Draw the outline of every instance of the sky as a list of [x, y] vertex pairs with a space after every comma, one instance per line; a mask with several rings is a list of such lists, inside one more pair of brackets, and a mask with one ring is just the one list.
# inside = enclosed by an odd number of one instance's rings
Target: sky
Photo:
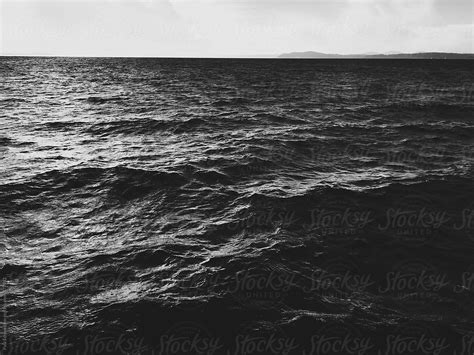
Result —
[[467, 53], [474, 53], [473, 0], [0, 0], [0, 54], [15, 55], [117, 56], [214, 57], [229, 57], [274, 55], [296, 51], [312, 51], [345, 54], [437, 51]]

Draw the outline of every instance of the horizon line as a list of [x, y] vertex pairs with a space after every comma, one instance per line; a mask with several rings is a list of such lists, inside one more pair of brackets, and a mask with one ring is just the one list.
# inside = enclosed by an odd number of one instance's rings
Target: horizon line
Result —
[[[378, 56], [385, 56], [389, 57], [394, 56], [424, 54], [439, 54], [462, 55], [474, 55], [474, 52], [454, 52], [432, 51], [415, 52], [379, 53], [374, 52], [372, 53], [348, 54], [329, 53], [312, 51], [297, 51], [278, 54], [245, 55], [227, 56], [167, 56], [137, 55], [87, 55], [47, 54], [24, 54], [0, 53], [0, 57], [28, 57], [33, 58], [37, 57], [50, 58], [105, 58], [156, 59], [284, 59], [282, 60], [289, 59], [384, 59], [382, 58], [372, 58]], [[284, 55], [293, 54], [302, 54], [305, 53], [314, 53], [332, 56], [337, 56], [340, 58], [322, 58], [300, 57], [283, 57]], [[435, 58], [431, 58], [434, 60], [451, 60], [453, 59]], [[397, 58], [400, 59], [430, 59], [428, 58]], [[366, 58], [347, 58], [352, 56], [363, 57], [368, 57]], [[388, 58], [391, 59], [398, 59], [396, 58]]]

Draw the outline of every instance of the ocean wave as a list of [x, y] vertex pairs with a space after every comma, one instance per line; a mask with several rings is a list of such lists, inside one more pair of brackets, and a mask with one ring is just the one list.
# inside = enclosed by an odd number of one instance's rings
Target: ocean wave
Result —
[[37, 175], [22, 183], [13, 183], [0, 185], [0, 193], [10, 202], [36, 198], [42, 195], [48, 195], [52, 197], [59, 193], [65, 193], [75, 191], [82, 189], [89, 194], [102, 193], [108, 192], [109, 198], [132, 199], [137, 198], [153, 191], [170, 188], [177, 188], [187, 183], [187, 180], [182, 174], [138, 169], [124, 167], [101, 168], [75, 168], [64, 171], [58, 170], [53, 170]]
[[254, 101], [248, 98], [242, 97], [235, 97], [235, 98], [215, 100], [212, 104], [213, 106], [218, 107], [225, 107], [230, 106], [228, 107], [237, 106], [252, 104], [256, 103], [256, 101]]
[[128, 100], [128, 98], [124, 96], [90, 96], [85, 98], [81, 98], [78, 100], [85, 101], [91, 104], [96, 104], [98, 105], [107, 103], [111, 102], [112, 103], [126, 103], [124, 102]]
[[0, 104], [5, 103], [23, 103], [27, 102], [27, 99], [19, 97], [9, 97], [5, 98], [0, 98]]
[[90, 126], [83, 131], [86, 133], [99, 135], [120, 134], [141, 134], [151, 134], [162, 131], [168, 131], [176, 134], [181, 133], [187, 133], [196, 128], [210, 126], [209, 122], [199, 118], [192, 118], [185, 120], [165, 120], [146, 118], [139, 118], [132, 120], [122, 120], [109, 122], [97, 123]]
[[[11, 72], [4, 79], [13, 97], [1, 98], [6, 118], [1, 124], [5, 132], [0, 138], [1, 156], [0, 207], [6, 256], [0, 272], [7, 298], [8, 353], [54, 353], [104, 353], [104, 345], [111, 345], [109, 353], [168, 353], [161, 345], [170, 339], [203, 339], [204, 346], [219, 337], [223, 343], [213, 353], [243, 353], [239, 339], [284, 339], [291, 347], [287, 354], [315, 353], [311, 341], [347, 335], [383, 346], [390, 335], [421, 329], [419, 335], [439, 333], [462, 345], [457, 329], [467, 332], [473, 307], [472, 295], [473, 203], [472, 105], [467, 94], [464, 101], [449, 89], [469, 80], [471, 62], [463, 61], [303, 61], [119, 58], [1, 58]], [[329, 349], [326, 353], [345, 353], [349, 351]], [[423, 283], [426, 275], [438, 284]], [[293, 337], [299, 346], [292, 348]]]
[[22, 275], [27, 272], [28, 268], [26, 265], [12, 264], [6, 263], [1, 267], [0, 272], [0, 278], [14, 278]]

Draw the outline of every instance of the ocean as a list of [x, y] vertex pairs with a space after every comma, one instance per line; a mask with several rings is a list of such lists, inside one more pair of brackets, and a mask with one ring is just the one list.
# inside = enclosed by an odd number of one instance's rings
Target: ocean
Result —
[[472, 354], [474, 350], [474, 122], [474, 77], [473, 60], [300, 60], [1, 57], [0, 62], [0, 207], [2, 259], [0, 271], [3, 321], [0, 337], [5, 354], [307, 354]]

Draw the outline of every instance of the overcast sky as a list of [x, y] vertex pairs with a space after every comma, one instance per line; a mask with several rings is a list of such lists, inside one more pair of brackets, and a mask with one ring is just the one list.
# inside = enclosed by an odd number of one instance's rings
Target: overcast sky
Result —
[[310, 50], [329, 53], [404, 52], [432, 51], [473, 52], [473, 0], [80, 0], [0, 0], [0, 28], [1, 32], [0, 53], [5, 54], [24, 54], [106, 56], [174, 56], [225, 57], [232, 56], [273, 55], [285, 52]]

